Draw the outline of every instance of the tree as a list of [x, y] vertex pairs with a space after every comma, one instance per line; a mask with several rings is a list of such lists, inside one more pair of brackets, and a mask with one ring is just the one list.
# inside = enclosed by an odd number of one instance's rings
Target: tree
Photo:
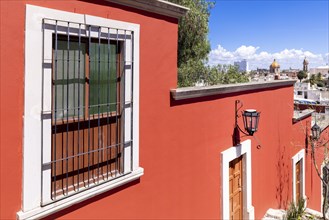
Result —
[[249, 81], [248, 77], [247, 77], [245, 72], [241, 73], [239, 73], [238, 68], [237, 66], [230, 66], [227, 72], [224, 76], [224, 78], [222, 84], [226, 84], [241, 83], [247, 82]]
[[214, 5], [215, 3], [204, 0], [169, 0], [172, 2], [189, 8], [190, 9], [186, 16], [185, 16], [179, 21], [178, 36], [178, 87], [187, 86], [192, 86], [198, 81], [202, 80], [204, 74], [207, 69], [206, 65], [207, 57], [210, 51], [210, 44], [208, 38], [208, 31], [209, 33], [208, 23], [210, 14], [210, 10]]
[[317, 74], [312, 74], [308, 80], [306, 81], [308, 82], [312, 85], [317, 85], [317, 87], [325, 87], [326, 83], [326, 80], [322, 78], [322, 74], [320, 72]]
[[[328, 209], [328, 203], [327, 199], [329, 194], [329, 181], [328, 173], [323, 176], [321, 174], [317, 165], [317, 162], [315, 156], [315, 141], [313, 140], [311, 140], [311, 151], [312, 149], [311, 155], [313, 163], [313, 165], [315, 168], [317, 174], [324, 187], [323, 198], [322, 209], [323, 219], [326, 220], [327, 220], [326, 215], [326, 213]], [[324, 147], [328, 148], [327, 147], [325, 143], [323, 146], [320, 145], [320, 147]]]
[[322, 74], [319, 72], [316, 76], [316, 80], [318, 81], [322, 81]]
[[208, 54], [210, 51], [210, 44], [208, 38], [208, 31], [209, 33], [208, 23], [210, 14], [210, 10], [214, 5], [214, 3], [203, 0], [170, 0], [171, 2], [185, 6], [190, 9], [186, 16], [185, 16], [179, 21], [178, 40], [178, 67], [187, 62], [191, 60], [198, 61], [203, 61], [207, 59]]
[[316, 84], [316, 80], [317, 82], [315, 74], [312, 74], [309, 80], [310, 84], [312, 85]]
[[209, 33], [208, 23], [211, 9], [214, 5], [214, 2], [205, 0], [168, 0], [174, 3], [182, 5], [189, 8], [191, 10], [179, 21], [178, 36], [178, 87], [194, 86], [198, 82], [203, 82], [207, 85], [213, 85], [221, 83], [224, 84], [230, 83], [249, 82], [248, 78], [245, 73], [240, 74], [237, 70], [230, 67], [227, 76], [221, 65], [217, 65], [212, 67], [206, 64], [208, 59], [208, 55], [210, 51], [210, 44], [208, 38], [208, 31]]
[[208, 65], [206, 77], [207, 75], [207, 77], [205, 81], [208, 85], [225, 84], [244, 83], [249, 81], [249, 79], [246, 72], [244, 72], [240, 73], [237, 66], [231, 65], [216, 65], [218, 66], [210, 67]]
[[307, 77], [307, 73], [304, 71], [299, 71], [297, 75], [297, 77], [300, 81], [300, 82]]

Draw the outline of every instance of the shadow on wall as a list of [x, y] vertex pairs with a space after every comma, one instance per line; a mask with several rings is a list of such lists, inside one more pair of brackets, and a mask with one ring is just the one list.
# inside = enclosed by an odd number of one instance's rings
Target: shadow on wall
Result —
[[[78, 1], [85, 2], [96, 5], [97, 6], [102, 5], [102, 6], [119, 8], [125, 11], [130, 11], [135, 13], [140, 14], [147, 16], [151, 16], [155, 18], [163, 20], [176, 24], [179, 21], [175, 18], [173, 18], [155, 13], [149, 11], [136, 9], [134, 8], [118, 4], [102, 0], [80, 0]], [[111, 15], [109, 10], [108, 17], [106, 18], [111, 18]]]
[[278, 149], [276, 169], [277, 169], [277, 178], [278, 182], [276, 188], [276, 198], [279, 210], [280, 209], [287, 209], [289, 198], [290, 186], [289, 167], [287, 163], [289, 160], [289, 158], [287, 158], [286, 146], [283, 146], [283, 149], [279, 148]]
[[114, 194], [124, 190], [127, 188], [131, 187], [140, 183], [140, 179], [138, 179], [133, 181], [116, 188], [105, 193], [103, 193], [94, 197], [78, 203], [63, 210], [46, 217], [42, 220], [51, 220], [56, 219], [61, 217], [85, 206], [98, 200], [100, 200], [106, 197], [108, 197]]
[[233, 146], [238, 146], [236, 145], [240, 144], [241, 141], [240, 132], [237, 126], [235, 126], [235, 128], [233, 130], [232, 138]]

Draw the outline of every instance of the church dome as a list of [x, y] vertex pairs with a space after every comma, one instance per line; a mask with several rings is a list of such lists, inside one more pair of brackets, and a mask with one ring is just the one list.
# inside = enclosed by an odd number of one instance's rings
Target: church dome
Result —
[[272, 62], [271, 66], [273, 69], [278, 68], [280, 68], [280, 66], [276, 61], [276, 59], [274, 59], [273, 64]]

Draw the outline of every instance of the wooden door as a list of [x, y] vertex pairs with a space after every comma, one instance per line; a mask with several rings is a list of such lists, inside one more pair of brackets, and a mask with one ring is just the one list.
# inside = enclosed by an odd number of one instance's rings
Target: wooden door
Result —
[[296, 183], [295, 188], [296, 186], [296, 202], [298, 202], [298, 201], [301, 197], [301, 161], [298, 161], [295, 166], [296, 166], [296, 175], [295, 173], [296, 177]]
[[243, 171], [242, 160], [242, 156], [239, 157], [230, 162], [229, 166], [229, 170], [230, 198], [230, 219], [242, 219], [243, 217]]

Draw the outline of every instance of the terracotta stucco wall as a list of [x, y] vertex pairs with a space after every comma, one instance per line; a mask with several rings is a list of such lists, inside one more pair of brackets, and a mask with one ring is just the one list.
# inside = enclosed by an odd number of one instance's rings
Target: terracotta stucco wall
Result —
[[[92, 15], [107, 18], [141, 24], [140, 47], [141, 47], [140, 54], [141, 85], [148, 89], [141, 90], [141, 98], [145, 94], [155, 92], [149, 84], [159, 75], [176, 75], [177, 45], [177, 19], [175, 19], [108, 3], [105, 1], [1, 1], [1, 160], [1, 218], [9, 219], [16, 218], [16, 212], [20, 210], [21, 205], [22, 173], [22, 155], [24, 88], [24, 51], [25, 5], [29, 4], [72, 12]], [[119, 214], [125, 214], [133, 216], [135, 212], [122, 212], [125, 208], [129, 207], [130, 193], [122, 198], [125, 202], [120, 204], [117, 215], [113, 215], [113, 218], [118, 218]], [[168, 83], [176, 84], [176, 77], [169, 77], [163, 82], [164, 86]], [[141, 99], [141, 103], [152, 103], [145, 95], [145, 99]], [[101, 206], [95, 210], [107, 210]], [[102, 212], [98, 213], [103, 216], [107, 216], [107, 213]], [[78, 214], [81, 217], [83, 213]]]
[[[214, 96], [177, 102], [171, 99], [169, 89], [176, 88], [177, 78], [177, 20], [100, 1], [91, 2], [85, 1], [5, 1], [1, 6], [1, 158], [1, 218], [14, 218], [21, 205], [22, 171], [22, 161], [24, 70], [24, 37], [25, 3], [73, 12], [87, 14], [141, 24], [140, 61], [140, 164], [145, 170], [144, 176], [139, 180], [71, 207], [50, 217], [59, 217], [67, 219], [85, 219], [106, 218], [121, 219], [125, 218], [136, 219], [174, 218], [195, 219], [219, 219], [221, 215], [221, 203], [220, 180], [221, 176], [220, 153], [233, 145], [232, 138], [234, 123], [234, 102], [238, 99], [244, 103], [243, 109], [254, 108], [261, 112], [260, 126], [256, 136], [262, 147], [257, 149], [258, 142], [251, 136], [252, 146], [252, 203], [255, 208], [255, 218], [261, 218], [268, 208], [285, 208], [292, 196], [291, 158], [303, 147], [293, 147], [291, 143], [294, 134], [292, 122], [293, 102], [293, 87], [279, 87], [248, 92]], [[248, 138], [242, 136], [242, 141]], [[241, 117], [239, 123], [242, 127]]]
[[[321, 199], [321, 189], [322, 185], [313, 162], [312, 155], [312, 150], [310, 137], [311, 133], [311, 122], [312, 118], [309, 116], [293, 124], [292, 132], [293, 134], [291, 143], [293, 148], [298, 149], [305, 149], [305, 156], [306, 160], [305, 165], [305, 192], [307, 199], [307, 207], [316, 210], [321, 211], [322, 206]], [[328, 147], [329, 135], [329, 127], [322, 131], [319, 141], [314, 141], [314, 153], [316, 164], [320, 173], [321, 173], [321, 166], [325, 158], [325, 155], [329, 152], [326, 152], [325, 147]]]
[[22, 1], [1, 1], [0, 12], [0, 64], [0, 94], [1, 98], [0, 111], [0, 171], [1, 175], [0, 180], [0, 219], [12, 219], [16, 217], [16, 212], [20, 209], [22, 182], [22, 150], [23, 106], [24, 102], [23, 97], [24, 56], [24, 19], [25, 21], [24, 5]]

